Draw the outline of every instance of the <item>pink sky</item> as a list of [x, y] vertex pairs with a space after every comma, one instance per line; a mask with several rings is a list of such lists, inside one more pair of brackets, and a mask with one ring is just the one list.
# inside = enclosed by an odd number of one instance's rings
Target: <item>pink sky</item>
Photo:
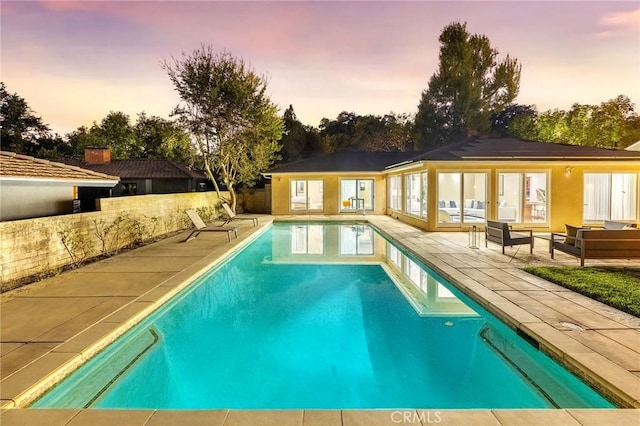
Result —
[[110, 111], [122, 111], [134, 117], [140, 112], [167, 117], [178, 99], [160, 62], [206, 43], [244, 58], [256, 71], [269, 77], [269, 96], [283, 110], [292, 103], [300, 120], [316, 127], [323, 117], [334, 118], [343, 110], [359, 114], [416, 113], [421, 92], [438, 66], [439, 35], [444, 26], [455, 21], [466, 22], [469, 32], [485, 34], [503, 58], [507, 53], [519, 59], [523, 67], [518, 103], [536, 105], [539, 111], [555, 108], [568, 109], [574, 103], [598, 104], [624, 93], [640, 108], [640, 7], [637, 2], [521, 2], [513, 1], [491, 2], [329, 2], [105, 1], [59, 2], [1, 1], [1, 77], [10, 92], [18, 92], [55, 132], [65, 133], [100, 120]]

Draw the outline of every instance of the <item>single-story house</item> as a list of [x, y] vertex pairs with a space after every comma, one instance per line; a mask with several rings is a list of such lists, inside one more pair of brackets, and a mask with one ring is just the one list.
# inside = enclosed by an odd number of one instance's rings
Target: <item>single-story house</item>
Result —
[[202, 172], [191, 170], [171, 160], [161, 159], [118, 159], [112, 160], [109, 148], [92, 147], [85, 149], [84, 160], [66, 159], [60, 159], [59, 161], [98, 172], [120, 177], [120, 185], [108, 191], [101, 191], [94, 188], [80, 188], [80, 196], [83, 205], [90, 209], [94, 209], [95, 199], [117, 196], [176, 193], [202, 191], [206, 190], [210, 185], [208, 180]]
[[508, 139], [468, 139], [423, 153], [340, 152], [276, 166], [264, 174], [271, 179], [272, 215], [302, 214], [347, 214], [357, 212], [388, 215], [426, 230], [467, 230], [471, 226], [484, 224], [488, 220], [508, 221], [516, 227], [534, 228], [538, 231], [563, 231], [566, 224], [601, 224], [606, 220], [638, 222], [640, 209], [640, 152]]
[[0, 151], [0, 220], [5, 221], [72, 213], [78, 210], [78, 187], [84, 187], [108, 189], [113, 188], [119, 183], [119, 177], [60, 163], [40, 159], [5, 151]]

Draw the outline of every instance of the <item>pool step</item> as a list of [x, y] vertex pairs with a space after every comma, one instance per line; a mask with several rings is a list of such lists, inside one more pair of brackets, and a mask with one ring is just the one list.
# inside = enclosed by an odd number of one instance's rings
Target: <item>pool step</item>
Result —
[[[55, 387], [34, 403], [31, 407], [36, 408], [91, 408], [109, 388], [113, 385], [134, 365], [154, 348], [161, 339], [158, 331], [153, 328], [147, 328], [126, 336], [106, 348], [74, 373], [75, 377], [75, 386], [65, 387], [64, 381]], [[105, 350], [113, 345], [118, 345], [117, 350]], [[109, 352], [109, 357], [105, 356], [105, 352]]]

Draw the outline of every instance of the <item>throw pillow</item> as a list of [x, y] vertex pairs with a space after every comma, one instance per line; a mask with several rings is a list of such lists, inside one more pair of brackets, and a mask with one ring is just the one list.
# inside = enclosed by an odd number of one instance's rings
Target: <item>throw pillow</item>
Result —
[[480, 210], [484, 210], [485, 208], [485, 202], [483, 201], [479, 201], [477, 202], [477, 206], [476, 208]]
[[454, 201], [450, 201], [449, 204], [450, 208], [456, 208], [456, 202]]
[[630, 229], [637, 230], [636, 224], [628, 224], [624, 226], [623, 229]]
[[574, 247], [576, 242], [575, 238], [577, 234], [578, 227], [575, 227], [567, 224], [565, 225], [566, 229], [566, 237], [564, 243], [570, 245], [574, 245]]
[[445, 208], [446, 205], [444, 200], [440, 200], [439, 203], [439, 207], [441, 208]]

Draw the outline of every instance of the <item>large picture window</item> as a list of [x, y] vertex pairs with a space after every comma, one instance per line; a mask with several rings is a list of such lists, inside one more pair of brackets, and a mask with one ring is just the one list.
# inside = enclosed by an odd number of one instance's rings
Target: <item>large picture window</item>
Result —
[[463, 173], [457, 172], [439, 172], [438, 177], [438, 223], [476, 223], [485, 222], [487, 209], [486, 194], [486, 187], [487, 177], [486, 173], [467, 172]]
[[417, 216], [423, 218], [427, 218], [426, 200], [427, 202], [427, 173], [422, 171], [421, 173], [405, 174], [405, 189], [406, 193], [405, 200], [405, 210], [407, 214]]
[[583, 218], [585, 222], [601, 222], [605, 220], [624, 220], [635, 221], [637, 217], [638, 189], [636, 173], [584, 173], [584, 203]]
[[310, 210], [319, 211], [323, 210], [323, 180], [291, 180], [290, 193], [290, 209], [293, 211], [306, 211]]
[[402, 195], [401, 180], [401, 176], [397, 175], [398, 176], [390, 176], [388, 179], [388, 208], [394, 210], [401, 210]]

